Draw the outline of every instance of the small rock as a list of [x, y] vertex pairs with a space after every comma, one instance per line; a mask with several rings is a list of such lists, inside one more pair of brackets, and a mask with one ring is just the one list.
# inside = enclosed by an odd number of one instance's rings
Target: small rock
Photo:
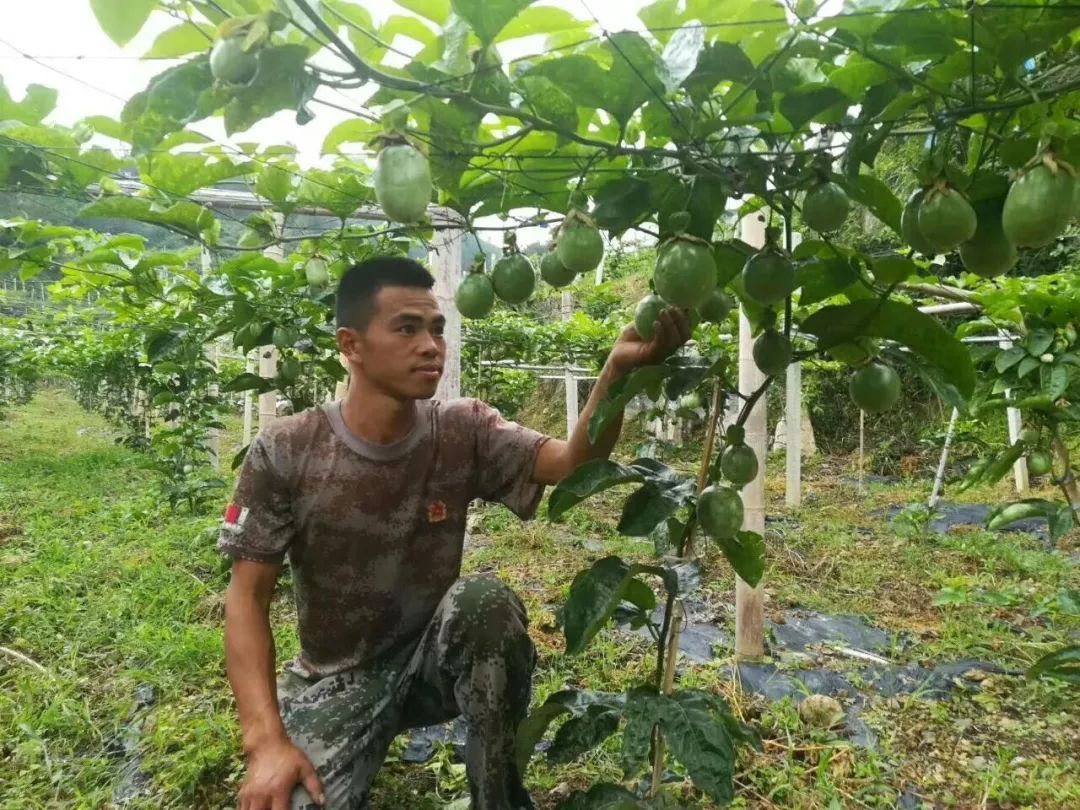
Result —
[[971, 766], [978, 769], [982, 769], [986, 768], [987, 764], [986, 758], [980, 755], [976, 755], [976, 756], [972, 758], [970, 762]]
[[550, 797], [557, 800], [563, 800], [567, 798], [573, 790], [567, 782], [562, 782], [555, 786], [549, 793]]
[[819, 728], [829, 728], [839, 723], [845, 717], [841, 704], [834, 698], [824, 695], [815, 694], [808, 697], [801, 702], [798, 707], [799, 717], [808, 725]]

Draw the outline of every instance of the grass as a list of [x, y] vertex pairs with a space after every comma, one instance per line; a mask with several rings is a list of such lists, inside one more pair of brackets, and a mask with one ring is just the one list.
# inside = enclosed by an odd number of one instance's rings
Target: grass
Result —
[[[135, 749], [149, 778], [148, 794], [128, 806], [143, 808], [230, 808], [243, 772], [231, 695], [224, 677], [220, 606], [228, 569], [213, 547], [218, 517], [173, 514], [159, 500], [147, 457], [113, 445], [107, 426], [57, 392], [48, 392], [0, 423], [0, 645], [29, 657], [30, 663], [0, 653], [0, 808], [109, 808], [124, 765], [124, 735], [134, 718], [142, 724]], [[1027, 535], [992, 535], [976, 530], [941, 537], [875, 517], [877, 509], [924, 499], [929, 485], [916, 479], [858, 494], [832, 458], [806, 467], [806, 506], [770, 526], [765, 603], [769, 617], [790, 606], [864, 615], [905, 640], [890, 655], [903, 662], [951, 661], [972, 656], [1016, 671], [1080, 632], [1080, 621], [1062, 594], [1080, 586], [1072, 538], [1063, 542], [1064, 553], [1049, 553]], [[710, 665], [681, 667], [681, 683], [718, 691], [762, 731], [764, 747], [741, 757], [736, 807], [892, 807], [908, 787], [941, 806], [1066, 808], [1080, 805], [1080, 715], [1074, 687], [1000, 674], [987, 674], [976, 689], [936, 703], [915, 697], [872, 699], [863, 716], [880, 741], [876, 750], [854, 747], [842, 732], [806, 728], [790, 699], [771, 704], [740, 693], [721, 659]], [[604, 630], [584, 656], [567, 658], [554, 616], [576, 571], [604, 553], [648, 560], [652, 547], [614, 534], [621, 494], [609, 493], [555, 525], [541, 519], [523, 525], [499, 507], [476, 510], [466, 569], [496, 572], [514, 587], [528, 606], [541, 659], [535, 680], [536, 701], [567, 684], [611, 691], [650, 677], [652, 649], [643, 640], [614, 630]], [[463, 793], [462, 773], [445, 749], [426, 767], [396, 762], [397, 747], [376, 783], [375, 808], [440, 808]], [[621, 776], [616, 739], [567, 767], [535, 760], [528, 779], [541, 807], [550, 808], [570, 789]], [[733, 586], [727, 566], [711, 555], [706, 558], [703, 597], [723, 623], [733, 624]], [[283, 660], [297, 649], [287, 581], [273, 605], [279, 655]], [[157, 700], [149, 710], [137, 711], [139, 685], [153, 686]], [[676, 790], [689, 808], [712, 806], [683, 787]], [[973, 502], [1007, 497], [1003, 490], [968, 493]], [[780, 478], [769, 482], [770, 504], [783, 503]]]

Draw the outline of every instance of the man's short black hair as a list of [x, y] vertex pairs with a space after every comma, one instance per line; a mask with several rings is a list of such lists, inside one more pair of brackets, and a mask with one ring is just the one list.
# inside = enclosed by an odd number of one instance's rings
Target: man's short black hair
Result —
[[377, 256], [355, 264], [344, 273], [339, 283], [336, 298], [336, 320], [338, 328], [347, 327], [363, 332], [370, 323], [375, 311], [375, 298], [382, 288], [390, 286], [430, 289], [434, 286], [434, 278], [421, 264], [409, 258], [400, 256]]

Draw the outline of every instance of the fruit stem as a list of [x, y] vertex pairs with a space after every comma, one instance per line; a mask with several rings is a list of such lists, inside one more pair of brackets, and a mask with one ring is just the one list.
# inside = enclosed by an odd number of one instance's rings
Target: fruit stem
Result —
[[[668, 593], [664, 622], [658, 642], [658, 676], [662, 668], [662, 678], [658, 678], [658, 687], [661, 694], [670, 694], [673, 689], [679, 638], [681, 633], [682, 604], [675, 594]], [[699, 468], [696, 494], [700, 495], [707, 485], [711, 457], [715, 443], [720, 413], [723, 407], [724, 398], [723, 381], [718, 377], [714, 381], [708, 429]], [[665, 740], [657, 724], [653, 729], [654, 741], [654, 755], [650, 794], [654, 799], [659, 793], [662, 782]], [[680, 552], [681, 559], [690, 559], [694, 553], [694, 534], [696, 527], [696, 520], [692, 517], [688, 523], [686, 537]], [[664, 650], [666, 641], [666, 655]]]

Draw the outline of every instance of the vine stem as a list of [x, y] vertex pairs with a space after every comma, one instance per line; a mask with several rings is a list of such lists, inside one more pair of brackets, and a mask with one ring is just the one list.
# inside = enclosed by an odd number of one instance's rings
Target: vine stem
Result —
[[[668, 629], [666, 641], [666, 654], [661, 659], [663, 672], [658, 686], [662, 694], [670, 694], [673, 689], [682, 618], [682, 602], [669, 596], [664, 622]], [[699, 496], [708, 483], [708, 473], [715, 443], [720, 411], [724, 400], [722, 379], [718, 378], [714, 381], [709, 423], [698, 473], [697, 492]], [[651, 791], [652, 797], [656, 797], [661, 789], [665, 751], [665, 742], [659, 724], [654, 727], [654, 752]], [[694, 553], [694, 535], [697, 521], [691, 519], [681, 554], [683, 561], [692, 558]], [[663, 650], [665, 639], [662, 632], [658, 649]]]
[[1077, 519], [1077, 511], [1080, 506], [1080, 487], [1078, 487], [1077, 479], [1071, 467], [1070, 455], [1066, 445], [1055, 428], [1052, 435], [1052, 449], [1059, 459], [1063, 469], [1061, 477], [1054, 476], [1055, 481], [1062, 491], [1073, 512], [1073, 521], [1075, 526]]

